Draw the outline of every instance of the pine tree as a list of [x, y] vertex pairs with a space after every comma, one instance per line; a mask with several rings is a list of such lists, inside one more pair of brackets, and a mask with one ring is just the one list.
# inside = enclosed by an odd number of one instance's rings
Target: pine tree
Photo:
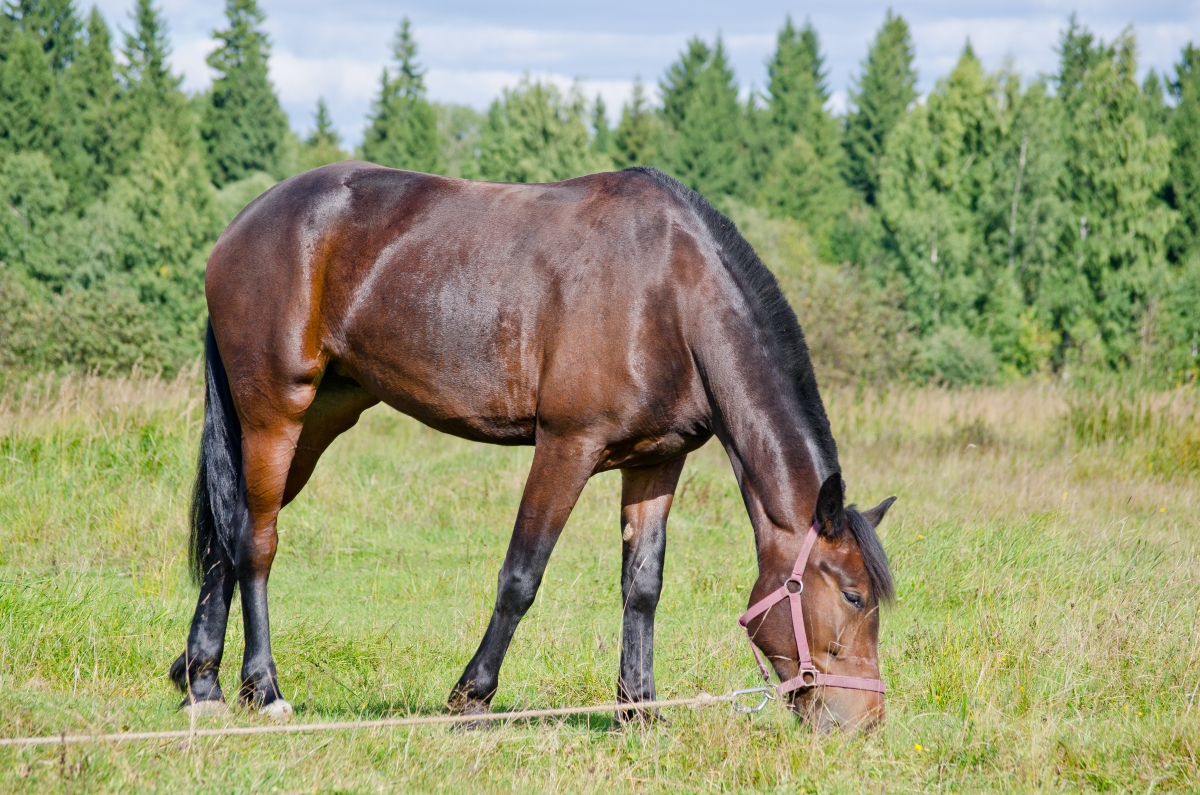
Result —
[[394, 77], [385, 66], [382, 74], [380, 94], [373, 104], [369, 127], [365, 133], [362, 147], [364, 159], [386, 166], [438, 174], [443, 170], [436, 112], [426, 98], [423, 71], [416, 60], [417, 44], [412, 35], [410, 22], [407, 17], [402, 20], [393, 43]]
[[[727, 61], [722, 41], [719, 37], [711, 50], [699, 40], [692, 40], [678, 62], [670, 67], [662, 83], [665, 119], [673, 126], [674, 135], [665, 161], [670, 171], [691, 188], [711, 197], [721, 194], [742, 195], [748, 188], [745, 163], [746, 121], [733, 72]], [[703, 62], [697, 59], [706, 52], [708, 56]]]
[[130, 14], [135, 26], [132, 32], [124, 31], [122, 51], [124, 63], [118, 69], [121, 85], [116, 111], [117, 119], [114, 132], [115, 175], [125, 174], [138, 153], [142, 140], [152, 127], [157, 127], [165, 132], [176, 146], [185, 151], [194, 146], [194, 132], [191, 112], [186, 98], [180, 89], [183, 77], [172, 74], [167, 63], [170, 53], [166, 22], [151, 0], [138, 0]]
[[879, 170], [887, 135], [894, 128], [916, 96], [915, 86], [917, 77], [913, 64], [914, 51], [907, 23], [889, 10], [868, 54], [863, 73], [849, 93], [852, 109], [847, 116], [844, 143], [847, 156], [846, 178], [850, 185], [860, 191], [869, 204], [876, 204], [880, 181]]
[[639, 75], [635, 80], [629, 102], [625, 104], [613, 139], [613, 158], [619, 168], [641, 165], [658, 164], [663, 145], [663, 132], [660, 117], [652, 108]]
[[200, 132], [214, 184], [220, 186], [243, 178], [256, 171], [263, 171], [282, 179], [285, 142], [289, 132], [287, 121], [268, 76], [269, 42], [261, 28], [266, 16], [259, 8], [256, 0], [226, 0], [227, 29], [214, 31], [214, 36], [222, 45], [207, 57], [208, 65], [219, 73], [212, 86], [210, 101], [205, 107]]
[[577, 87], [566, 97], [553, 85], [531, 80], [525, 76], [516, 88], [504, 90], [502, 97], [492, 103], [480, 135], [479, 156], [468, 175], [496, 181], [529, 182], [550, 182], [611, 169], [611, 159], [594, 151], [590, 145], [586, 119], [586, 105]]
[[1176, 106], [1169, 123], [1169, 134], [1173, 145], [1170, 176], [1165, 193], [1169, 205], [1179, 213], [1179, 219], [1167, 238], [1167, 254], [1174, 263], [1183, 262], [1192, 255], [1200, 255], [1200, 50], [1190, 43], [1183, 49], [1170, 89]]

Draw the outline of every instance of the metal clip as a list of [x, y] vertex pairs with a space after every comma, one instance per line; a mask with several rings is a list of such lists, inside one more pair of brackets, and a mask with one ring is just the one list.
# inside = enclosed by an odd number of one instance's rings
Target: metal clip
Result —
[[[774, 696], [775, 686], [764, 686], [760, 687], [737, 690], [732, 693], [733, 698], [731, 703], [735, 712], [742, 714], [751, 714], [760, 712]], [[757, 693], [762, 693], [762, 700], [756, 705], [743, 703], [743, 697]]]

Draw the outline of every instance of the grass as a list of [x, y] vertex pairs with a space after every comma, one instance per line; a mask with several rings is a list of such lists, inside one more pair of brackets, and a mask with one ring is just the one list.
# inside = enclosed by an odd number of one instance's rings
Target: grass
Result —
[[[1044, 385], [975, 391], [831, 392], [827, 397], [852, 498], [864, 504], [900, 495], [881, 532], [896, 575], [900, 599], [884, 616], [881, 649], [890, 713], [885, 727], [868, 736], [815, 736], [775, 706], [749, 721], [722, 708], [671, 711], [668, 724], [619, 731], [606, 716], [530, 723], [470, 734], [444, 728], [60, 749], [0, 750], [0, 791], [63, 792], [721, 791], [840, 792], [963, 791], [1196, 791], [1200, 786], [1200, 572], [1196, 394], [1075, 394]], [[185, 513], [201, 411], [195, 372], [174, 379], [46, 379], [7, 386], [0, 398], [0, 735], [186, 728], [165, 671], [182, 647], [195, 595], [185, 572]], [[281, 515], [281, 544], [271, 585], [274, 648], [283, 684], [303, 721], [437, 712], [483, 633], [531, 450], [478, 446], [438, 434], [385, 409], [374, 409], [329, 451], [304, 495]], [[751, 531], [724, 454], [712, 443], [689, 461], [672, 518], [655, 668], [662, 697], [715, 693], [755, 683], [755, 665], [735, 622], [755, 574]], [[503, 671], [497, 707], [514, 708], [600, 703], [614, 696], [619, 636], [619, 477], [610, 472], [589, 484], [556, 551], [537, 602], [517, 634]], [[234, 611], [224, 674], [228, 689], [240, 663], [240, 614]], [[258, 717], [236, 712], [230, 722], [251, 725]]]

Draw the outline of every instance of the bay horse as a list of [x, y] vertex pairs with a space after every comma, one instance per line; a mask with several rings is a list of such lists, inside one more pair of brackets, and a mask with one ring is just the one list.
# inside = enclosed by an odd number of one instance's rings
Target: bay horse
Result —
[[[759, 574], [750, 595], [752, 603], [787, 587], [803, 590], [807, 609], [796, 627], [787, 609], [767, 610], [746, 626], [782, 680], [796, 676], [804, 659], [831, 680], [864, 677], [878, 682], [879, 606], [893, 595], [891, 575], [875, 529], [892, 500], [865, 512], [846, 505], [838, 457], [800, 326], [776, 281], [732, 223], [696, 193], [656, 169], [636, 168], [549, 184], [485, 184], [343, 161], [287, 179], [249, 204], [225, 229], [208, 260], [205, 418], [191, 513], [191, 563], [201, 590], [185, 648], [169, 674], [196, 712], [224, 705], [218, 676], [233, 589], [240, 588], [245, 634], [239, 701], [281, 720], [293, 712], [281, 693], [270, 643], [267, 584], [277, 546], [276, 517], [307, 483], [323, 450], [380, 401], [438, 430], [476, 441], [535, 448], [485, 636], [449, 697], [449, 709], [472, 714], [489, 709], [504, 656], [521, 618], [530, 610], [553, 548], [586, 481], [597, 472], [620, 469], [623, 624], [617, 695], [637, 717], [636, 703], [654, 700], [653, 633], [663, 574], [667, 516], [686, 456], [715, 435], [728, 453], [754, 531]], [[883, 717], [883, 692], [805, 685], [789, 693], [789, 705], [821, 726], [865, 726]], [[808, 535], [812, 559], [792, 578], [792, 568]]]

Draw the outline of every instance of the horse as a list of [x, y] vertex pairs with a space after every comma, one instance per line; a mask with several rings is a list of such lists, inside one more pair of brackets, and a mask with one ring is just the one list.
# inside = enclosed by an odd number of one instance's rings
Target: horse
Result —
[[[760, 649], [781, 679], [801, 681], [786, 698], [790, 707], [819, 726], [868, 726], [885, 715], [878, 660], [879, 607], [893, 596], [892, 578], [876, 529], [894, 497], [865, 512], [846, 505], [838, 455], [801, 328], [775, 279], [733, 224], [704, 198], [656, 169], [635, 168], [548, 184], [485, 183], [403, 171], [352, 161], [328, 165], [285, 180], [246, 206], [216, 241], [206, 268], [205, 414], [190, 516], [190, 564], [200, 589], [185, 648], [169, 673], [185, 697], [180, 707], [197, 712], [226, 708], [218, 676], [234, 587], [241, 592], [245, 642], [238, 701], [280, 721], [290, 719], [271, 650], [267, 588], [277, 544], [277, 514], [302, 490], [326, 447], [380, 401], [439, 431], [480, 442], [535, 448], [498, 584], [493, 611], [481, 644], [447, 699], [451, 712], [474, 714], [489, 711], [507, 649], [541, 582], [551, 552], [585, 483], [596, 473], [620, 469], [623, 621], [617, 699], [630, 715], [646, 717], [636, 704], [655, 700], [653, 649], [655, 613], [661, 592], [668, 514], [686, 457], [715, 435], [728, 454], [754, 533], [759, 571], [749, 601], [803, 589], [807, 612], [766, 609], [746, 623], [757, 656]], [[877, 683], [867, 690], [813, 682], [816, 675]]]

